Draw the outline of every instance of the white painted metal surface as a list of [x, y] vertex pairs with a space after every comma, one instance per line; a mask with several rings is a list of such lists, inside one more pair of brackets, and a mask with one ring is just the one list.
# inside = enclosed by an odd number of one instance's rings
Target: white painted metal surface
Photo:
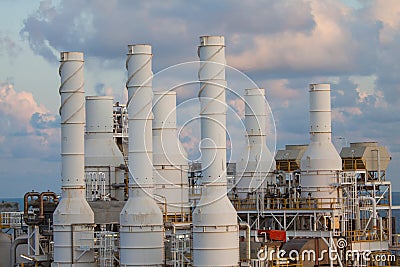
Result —
[[310, 84], [310, 143], [301, 160], [301, 193], [303, 197], [322, 198], [336, 200], [338, 195], [333, 184], [338, 182], [336, 173], [342, 169], [342, 162], [338, 153], [332, 143], [331, 136], [331, 113], [330, 84]]
[[268, 109], [265, 97], [265, 89], [254, 88], [252, 89], [246, 89], [246, 93], [244, 98], [245, 102], [245, 123], [247, 136], [246, 137], [248, 145], [246, 150], [244, 150], [238, 163], [237, 187], [237, 193], [240, 198], [247, 198], [249, 193], [253, 192], [261, 186], [265, 187], [268, 184], [272, 184], [275, 176], [271, 173], [275, 168], [275, 161], [273, 156], [266, 144], [267, 111]]
[[60, 113], [61, 117], [61, 145], [62, 167], [61, 173], [62, 179], [62, 198], [53, 215], [54, 225], [54, 261], [52, 266], [95, 266], [93, 247], [93, 231], [94, 215], [85, 198], [84, 165], [84, 135], [85, 113], [83, 65], [84, 67], [83, 53], [77, 52], [62, 52], [60, 69], [61, 83], [60, 89], [61, 101]]
[[100, 199], [105, 200], [116, 199], [122, 201], [124, 200], [124, 183], [125, 173], [124, 166], [125, 162], [122, 153], [117, 146], [113, 139], [113, 98], [108, 96], [86, 96], [86, 124], [85, 147], [85, 169], [86, 195], [87, 199], [92, 201]]
[[167, 215], [182, 216], [182, 219], [185, 219], [190, 211], [189, 206], [188, 169], [187, 155], [177, 135], [176, 126], [176, 92], [172, 91], [159, 91], [154, 93], [153, 106], [154, 121], [153, 119], [153, 165], [155, 170], [154, 174], [155, 194], [160, 196], [167, 201]]
[[225, 91], [226, 86], [225, 75], [225, 51], [224, 36], [202, 36], [200, 40], [200, 44], [198, 52], [201, 61], [199, 70], [200, 90], [199, 94], [201, 110], [201, 145], [203, 174], [202, 183], [202, 196], [193, 213], [193, 266], [238, 266], [239, 256], [238, 228], [236, 211], [227, 197], [226, 162], [226, 114]]
[[9, 267], [11, 259], [10, 258], [10, 251], [12, 240], [11, 235], [9, 234], [3, 233], [1, 230], [0, 235], [0, 258], [1, 260], [0, 267]]
[[128, 100], [129, 154], [128, 162], [129, 166], [129, 198], [120, 215], [120, 266], [160, 266], [163, 262], [163, 220], [162, 213], [156, 202], [153, 198], [153, 191], [154, 187], [153, 180], [152, 149], [152, 114], [151, 110], [153, 93], [152, 90], [152, 54], [150, 45], [130, 45], [126, 64], [128, 73], [128, 79], [127, 83], [128, 93]]
[[373, 231], [376, 231], [377, 227], [377, 222], [378, 218], [377, 209], [376, 199], [374, 197], [364, 196], [359, 196], [358, 198], [359, 202], [366, 201], [370, 201], [370, 202], [372, 205], [372, 212], [371, 217], [373, 224], [372, 223], [373, 229]]

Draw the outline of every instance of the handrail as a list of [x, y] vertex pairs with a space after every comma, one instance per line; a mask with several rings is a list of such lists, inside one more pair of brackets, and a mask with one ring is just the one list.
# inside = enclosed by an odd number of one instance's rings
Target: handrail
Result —
[[1, 212], [0, 215], [0, 229], [11, 228], [19, 228], [22, 226], [26, 226], [25, 222], [22, 220], [23, 214], [23, 212]]
[[[375, 229], [367, 229], [363, 230], [357, 230], [347, 231], [346, 237], [347, 236], [350, 238], [352, 242], [366, 242], [384, 240], [388, 240], [388, 236], [386, 235], [381, 239], [379, 232], [379, 229], [378, 231]], [[383, 231], [387, 233], [388, 231], [388, 229], [383, 229]]]
[[[279, 198], [274, 198], [268, 197], [264, 199], [264, 209], [277, 210], [285, 209], [288, 210], [304, 210], [327, 209], [334, 209], [343, 203], [340, 203], [337, 199], [329, 198], [301, 198], [297, 199]], [[253, 210], [257, 208], [257, 199], [255, 198], [239, 199], [241, 198], [230, 198], [231, 201], [236, 210]]]

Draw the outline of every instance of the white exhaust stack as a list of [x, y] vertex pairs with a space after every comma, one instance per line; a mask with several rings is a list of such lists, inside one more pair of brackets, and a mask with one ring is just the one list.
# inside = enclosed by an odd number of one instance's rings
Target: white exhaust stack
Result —
[[267, 110], [268, 110], [265, 98], [265, 89], [255, 88], [251, 89], [246, 89], [246, 93], [244, 97], [245, 101], [245, 122], [248, 145], [247, 150], [244, 151], [243, 155], [238, 163], [238, 179], [236, 188], [239, 198], [247, 198], [249, 193], [253, 192], [261, 186], [266, 186], [266, 184], [272, 184], [273, 175], [270, 174], [270, 170], [275, 170], [275, 161], [273, 156], [266, 145]]
[[184, 149], [177, 136], [176, 119], [176, 92], [172, 91], [158, 91], [154, 92], [153, 107], [154, 120], [153, 121], [153, 165], [155, 169], [154, 181], [155, 185], [155, 194], [163, 197], [166, 202], [167, 214], [175, 217], [179, 217], [181, 221], [185, 221], [190, 211], [189, 206], [188, 175], [187, 177], [188, 167], [187, 157]]
[[86, 188], [86, 196], [87, 200], [94, 201], [99, 199], [104, 200], [116, 199], [120, 201], [124, 201], [124, 184], [125, 172], [124, 168], [125, 164], [123, 156], [113, 139], [113, 126], [114, 122], [113, 115], [113, 98], [109, 96], [86, 96], [86, 123], [85, 146], [85, 166]]
[[163, 217], [161, 211], [153, 197], [154, 186], [153, 181], [152, 148], [152, 99], [153, 95], [152, 88], [152, 53], [150, 45], [130, 45], [126, 64], [128, 73], [128, 79], [127, 83], [128, 93], [128, 101], [127, 105], [128, 113], [129, 141], [129, 154], [128, 158], [129, 170], [129, 198], [120, 215], [120, 266], [161, 266], [163, 262]]
[[226, 113], [225, 90], [226, 86], [225, 73], [225, 51], [224, 36], [202, 36], [200, 40], [200, 44], [198, 52], [201, 62], [199, 72], [199, 78], [201, 87], [199, 92], [201, 124], [201, 144], [203, 176], [202, 181], [202, 196], [193, 213], [193, 266], [238, 266], [239, 260], [239, 248], [237, 215], [236, 211], [227, 196], [226, 163]]
[[61, 63], [59, 71], [61, 78], [61, 85], [59, 90], [61, 97], [61, 105], [60, 109], [61, 121], [61, 145], [62, 167], [61, 173], [62, 179], [62, 197], [53, 215], [54, 225], [54, 261], [52, 266], [95, 266], [94, 255], [93, 250], [83, 251], [83, 247], [93, 248], [94, 240], [93, 228], [94, 220], [94, 214], [87, 202], [85, 198], [84, 165], [84, 135], [85, 113], [83, 65], [84, 67], [83, 53], [75, 52], [61, 52]]
[[332, 143], [331, 136], [331, 109], [330, 84], [310, 84], [310, 143], [301, 160], [301, 193], [302, 197], [309, 197], [321, 199], [322, 203], [327, 203], [322, 206], [330, 206], [329, 203], [336, 200], [338, 196], [336, 188], [333, 184], [338, 182], [337, 177], [337, 172], [342, 170], [342, 161], [340, 156]]

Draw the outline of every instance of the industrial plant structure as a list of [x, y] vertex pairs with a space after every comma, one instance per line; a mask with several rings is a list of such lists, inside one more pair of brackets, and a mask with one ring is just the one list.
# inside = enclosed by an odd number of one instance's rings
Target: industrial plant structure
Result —
[[[306, 145], [288, 145], [274, 155], [267, 146], [267, 108], [264, 88], [244, 88], [246, 141], [247, 145], [236, 165], [227, 161], [226, 120], [227, 108], [225, 91], [227, 86], [224, 36], [202, 36], [198, 47], [199, 63], [198, 73], [201, 129], [201, 162], [190, 163], [177, 134], [176, 91], [155, 91], [152, 86], [152, 46], [144, 44], [129, 45], [126, 62], [128, 99], [127, 104], [114, 103], [110, 96], [84, 96], [83, 54], [76, 52], [61, 52], [60, 71], [62, 168], [61, 177], [61, 198], [51, 192], [28, 192], [24, 197], [24, 212], [1, 212], [1, 228], [9, 231], [0, 233], [0, 266], [51, 266], [55, 267], [118, 266], [193, 266], [199, 267], [274, 266], [398, 266], [397, 252], [400, 247], [394, 225], [391, 182], [386, 179], [386, 169], [391, 158], [386, 148], [374, 142], [352, 143], [338, 153], [332, 143], [331, 114], [331, 90], [329, 84], [313, 84], [309, 85], [310, 105], [310, 143]], [[227, 176], [232, 176], [236, 183], [231, 190], [227, 189]]]

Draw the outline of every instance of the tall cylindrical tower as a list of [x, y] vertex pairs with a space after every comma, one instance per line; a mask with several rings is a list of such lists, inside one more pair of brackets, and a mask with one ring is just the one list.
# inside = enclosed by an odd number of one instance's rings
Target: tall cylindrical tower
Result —
[[247, 148], [243, 153], [238, 164], [238, 173], [237, 178], [239, 179], [236, 186], [238, 195], [241, 198], [247, 198], [248, 194], [259, 188], [261, 186], [265, 186], [272, 183], [273, 174], [269, 173], [275, 169], [275, 161], [273, 156], [266, 145], [267, 112], [268, 108], [265, 98], [265, 89], [253, 88], [251, 89], [247, 89], [244, 97], [245, 103], [245, 124], [248, 144]]
[[85, 147], [85, 166], [86, 188], [86, 195], [87, 199], [92, 201], [100, 199], [105, 200], [115, 199], [123, 202], [124, 196], [125, 163], [122, 153], [117, 146], [113, 138], [114, 121], [113, 116], [113, 98], [109, 96], [86, 96], [86, 124]]
[[54, 239], [54, 259], [53, 266], [95, 266], [94, 253], [90, 249], [86, 251], [82, 250], [83, 247], [89, 248], [93, 248], [94, 237], [93, 231], [94, 215], [85, 198], [84, 165], [84, 135], [85, 113], [84, 84], [83, 68], [84, 64], [83, 53], [75, 52], [61, 52], [61, 63], [59, 71], [61, 78], [61, 85], [59, 90], [61, 97], [61, 105], [60, 109], [61, 121], [61, 148], [62, 168], [61, 172], [62, 180], [62, 197], [53, 215]]
[[321, 203], [326, 203], [322, 206], [328, 206], [337, 199], [338, 195], [334, 184], [338, 184], [338, 173], [342, 168], [342, 160], [332, 143], [331, 136], [331, 111], [330, 84], [310, 84], [310, 143], [301, 160], [301, 193], [302, 197], [309, 197], [321, 199]]
[[152, 53], [150, 45], [130, 45], [126, 65], [128, 73], [127, 87], [128, 91], [128, 100], [127, 107], [128, 111], [129, 145], [128, 166], [129, 164], [129, 198], [120, 215], [120, 266], [160, 266], [163, 262], [163, 217], [161, 211], [153, 197], [154, 184], [153, 179], [152, 150], [152, 99], [153, 95], [152, 88]]
[[200, 44], [198, 52], [201, 63], [199, 71], [200, 88], [199, 95], [200, 102], [202, 169], [203, 176], [202, 181], [202, 196], [193, 213], [193, 266], [238, 266], [239, 256], [237, 213], [227, 196], [226, 163], [226, 113], [225, 90], [226, 86], [225, 73], [225, 49], [224, 36], [202, 36], [200, 40]]
[[154, 120], [153, 121], [153, 165], [155, 169], [154, 181], [155, 183], [155, 194], [163, 197], [166, 202], [167, 215], [173, 215], [175, 218], [180, 217], [182, 221], [186, 220], [190, 211], [189, 204], [188, 175], [187, 177], [188, 167], [187, 156], [183, 147], [178, 138], [176, 128], [176, 92], [172, 91], [159, 91], [154, 92], [153, 107]]

